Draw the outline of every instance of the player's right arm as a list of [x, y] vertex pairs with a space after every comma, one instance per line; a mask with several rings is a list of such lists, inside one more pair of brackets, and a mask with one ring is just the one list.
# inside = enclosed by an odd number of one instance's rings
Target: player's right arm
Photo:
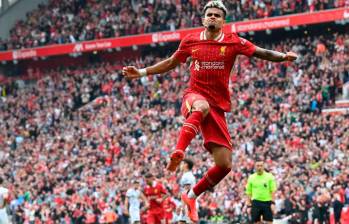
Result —
[[252, 190], [252, 186], [251, 175], [248, 179], [248, 181], [246, 185], [246, 190], [245, 192], [247, 196], [247, 203], [245, 203], [249, 206], [251, 206]]
[[127, 196], [126, 195], [125, 201], [125, 205], [124, 214], [129, 214], [128, 210], [129, 206], [129, 200]]
[[142, 199], [145, 204], [145, 207], [148, 208], [149, 206], [149, 202], [147, 198], [146, 197], [142, 191], [140, 194], [141, 201]]
[[123, 67], [122, 73], [126, 78], [133, 79], [138, 78], [149, 75], [157, 74], [161, 74], [167, 72], [171, 70], [180, 64], [182, 62], [183, 64], [190, 55], [190, 49], [188, 45], [188, 39], [190, 39], [189, 35], [188, 34], [181, 42], [179, 47], [175, 53], [170, 57], [152, 66], [150, 66], [145, 68], [139, 69], [134, 66], [129, 66]]
[[151, 75], [156, 74], [161, 74], [169, 71], [176, 67], [176, 66], [180, 64], [180, 62], [174, 55], [152, 66], [147, 67], [142, 69], [139, 69], [134, 66], [129, 66], [123, 67], [122, 74], [127, 78], [133, 79], [142, 77], [143, 76]]

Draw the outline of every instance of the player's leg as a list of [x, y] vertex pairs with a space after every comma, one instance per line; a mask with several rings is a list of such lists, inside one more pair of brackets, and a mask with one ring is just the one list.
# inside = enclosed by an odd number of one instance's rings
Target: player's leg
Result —
[[262, 211], [263, 220], [267, 223], [270, 224], [274, 223], [273, 222], [273, 215], [271, 207], [271, 203], [270, 205], [266, 204], [263, 204]]
[[166, 222], [165, 213], [163, 212], [159, 212], [154, 216], [156, 217], [155, 220], [156, 220], [155, 223], [158, 224], [166, 224]]
[[154, 213], [148, 211], [147, 218], [147, 219], [146, 223], [149, 224], [156, 224], [156, 218]]
[[261, 216], [262, 214], [260, 206], [253, 202], [252, 201], [251, 215], [251, 219], [252, 223], [256, 224], [260, 224], [261, 222]]
[[205, 98], [197, 94], [188, 94], [184, 99], [182, 105], [182, 114], [187, 118], [183, 125], [180, 131], [178, 141], [174, 152], [172, 153], [170, 162], [166, 168], [170, 171], [175, 171], [179, 164], [184, 158], [185, 150], [188, 146], [193, 138], [199, 133], [200, 127], [202, 122], [209, 112], [210, 108], [208, 103]]
[[192, 221], [198, 220], [198, 216], [196, 206], [196, 198], [200, 195], [207, 190], [211, 189], [221, 181], [231, 170], [232, 164], [231, 159], [232, 155], [232, 151], [222, 146], [217, 145], [211, 142], [211, 151], [215, 162], [215, 166], [209, 169], [202, 179], [200, 179], [198, 183], [190, 190], [188, 194], [184, 193], [182, 196], [182, 199], [186, 204], [188, 208], [188, 215]]
[[136, 223], [134, 224], [139, 223], [140, 223], [140, 210], [138, 209], [130, 209], [129, 213], [130, 215], [130, 219], [131, 223]]
[[232, 150], [230, 138], [225, 119], [224, 112], [216, 109], [215, 108], [211, 108], [210, 112], [202, 123], [201, 128], [203, 136], [205, 140], [205, 146], [208, 151], [210, 151], [213, 156], [215, 162], [215, 166], [209, 169], [202, 179], [190, 190], [188, 194], [182, 195], [183, 200], [186, 204], [188, 208], [189, 212], [189, 216], [192, 220], [197, 217], [197, 213], [195, 205], [195, 199], [199, 196], [205, 191], [212, 188], [216, 185], [231, 171], [232, 163]]
[[[232, 151], [223, 146], [220, 146], [214, 143], [210, 143], [209, 146], [211, 150], [215, 163], [215, 164], [216, 165], [209, 169], [202, 179], [193, 187], [192, 191], [190, 191], [189, 197], [194, 198], [195, 198], [200, 195], [204, 192], [209, 189], [211, 189], [216, 185], [231, 171], [232, 165]], [[192, 194], [194, 193], [195, 195]]]

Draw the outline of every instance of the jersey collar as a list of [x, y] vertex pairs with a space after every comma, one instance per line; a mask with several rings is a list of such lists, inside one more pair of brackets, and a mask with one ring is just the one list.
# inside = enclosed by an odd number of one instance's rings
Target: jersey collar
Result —
[[[214, 40], [214, 41], [221, 42], [222, 42], [224, 38], [224, 34], [222, 31]], [[207, 40], [207, 38], [205, 32], [206, 31], [202, 31], [200, 34], [200, 40]]]

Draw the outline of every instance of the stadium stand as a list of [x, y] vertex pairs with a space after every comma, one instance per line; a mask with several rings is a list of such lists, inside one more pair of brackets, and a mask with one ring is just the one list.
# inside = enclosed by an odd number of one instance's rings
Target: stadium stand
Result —
[[[187, 0], [149, 1], [142, 1], [136, 0], [132, 1], [112, 0], [99, 1], [91, 0], [73, 0], [69, 1], [51, 0], [46, 5], [42, 4], [36, 10], [29, 12], [25, 21], [21, 20], [17, 22], [15, 26], [10, 32], [10, 36], [9, 40], [0, 41], [0, 50], [8, 50], [35, 47], [51, 44], [73, 43], [79, 41], [139, 34], [167, 30], [172, 30], [190, 27], [201, 26], [201, 12], [205, 1]], [[306, 0], [289, 1], [285, 0], [261, 0], [255, 1], [249, 0], [241, 1], [233, 0], [226, 3], [230, 11], [227, 17], [227, 22], [284, 15], [295, 13], [321, 10], [340, 7], [344, 7], [346, 3], [344, 0], [314, 0], [310, 1]]]

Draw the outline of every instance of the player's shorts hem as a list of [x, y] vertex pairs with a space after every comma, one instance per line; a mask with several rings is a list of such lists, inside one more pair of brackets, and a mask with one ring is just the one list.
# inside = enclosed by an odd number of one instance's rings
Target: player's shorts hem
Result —
[[219, 142], [211, 140], [209, 140], [205, 142], [204, 145], [205, 149], [211, 153], [212, 153], [211, 149], [207, 146], [211, 143], [217, 144], [215, 145], [221, 146], [228, 149], [229, 151], [233, 151], [233, 149], [231, 145], [229, 145]]

